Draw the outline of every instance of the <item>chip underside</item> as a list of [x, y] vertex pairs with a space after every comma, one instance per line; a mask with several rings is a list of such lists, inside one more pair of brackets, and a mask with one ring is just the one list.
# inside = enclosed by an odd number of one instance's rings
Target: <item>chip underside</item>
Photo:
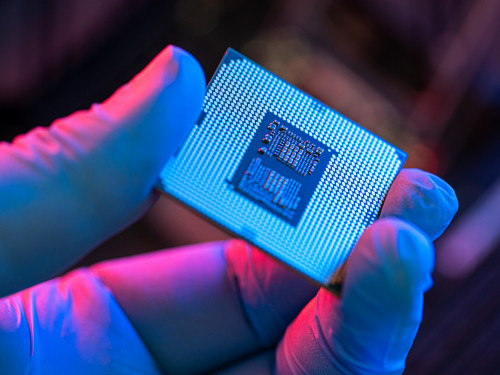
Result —
[[377, 217], [387, 191], [406, 159], [406, 154], [302, 91], [281, 79], [234, 50], [229, 48], [208, 86], [201, 116], [175, 156], [171, 158], [161, 173], [159, 187], [163, 191], [232, 233], [243, 238], [316, 282], [328, 287], [335, 271], [345, 260], [362, 233]]

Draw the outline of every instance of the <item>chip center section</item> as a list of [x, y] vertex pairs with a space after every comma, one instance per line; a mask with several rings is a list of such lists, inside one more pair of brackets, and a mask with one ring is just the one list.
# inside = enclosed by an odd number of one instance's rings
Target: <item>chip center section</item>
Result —
[[321, 178], [331, 158], [336, 152], [328, 149], [325, 145], [271, 112], [267, 112], [258, 128], [233, 177], [228, 182], [231, 188], [245, 197], [293, 226], [297, 225]]

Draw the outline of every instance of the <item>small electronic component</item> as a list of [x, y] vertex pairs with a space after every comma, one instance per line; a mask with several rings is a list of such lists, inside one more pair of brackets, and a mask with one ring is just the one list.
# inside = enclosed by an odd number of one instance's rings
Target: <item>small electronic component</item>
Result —
[[[315, 145], [304, 140], [285, 127], [281, 125], [279, 131], [275, 132], [274, 130], [264, 136], [263, 143], [270, 145], [267, 147], [260, 147], [259, 152], [267, 156], [271, 156], [275, 157], [280, 161], [293, 169], [298, 173], [304, 176], [312, 173], [319, 162], [319, 157], [324, 150], [319, 147], [315, 147]], [[276, 119], [272, 124], [276, 123]]]
[[345, 260], [366, 227], [377, 218], [387, 191], [406, 159], [406, 154], [260, 66], [234, 50], [229, 48], [208, 86], [201, 116], [176, 154], [168, 162], [160, 176], [158, 188], [230, 232], [243, 238], [317, 283], [330, 288], [336, 270]]
[[266, 206], [285, 218], [292, 219], [300, 201], [299, 192], [302, 185], [292, 178], [287, 178], [271, 168], [262, 165], [262, 159], [254, 157], [245, 171], [237, 186], [238, 190], [247, 195], [252, 199]]
[[326, 150], [327, 146], [271, 112], [267, 112], [262, 120], [233, 177], [228, 183], [238, 192], [262, 207], [277, 215], [292, 225], [296, 226], [311, 197], [331, 156], [336, 154], [335, 150]]

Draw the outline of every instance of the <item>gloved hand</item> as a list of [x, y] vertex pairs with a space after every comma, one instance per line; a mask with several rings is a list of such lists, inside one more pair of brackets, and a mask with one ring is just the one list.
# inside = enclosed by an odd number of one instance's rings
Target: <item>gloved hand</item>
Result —
[[406, 355], [420, 322], [423, 292], [430, 287], [433, 258], [432, 242], [447, 226], [457, 208], [456, 198], [451, 188], [439, 178], [418, 170], [402, 170], [390, 190], [379, 219], [363, 235], [349, 259], [341, 299], [315, 287], [242, 241], [212, 243], [105, 262], [17, 292], [50, 277], [82, 256], [87, 251], [138, 218], [155, 199], [150, 193], [160, 170], [196, 118], [203, 98], [204, 78], [196, 61], [177, 48], [167, 48], [141, 73], [104, 103], [56, 122], [48, 129], [38, 129], [10, 144], [0, 145], [0, 293], [5, 297], [0, 300], [0, 374], [156, 374], [160, 373], [187, 374], [220, 371], [225, 374], [390, 374], [402, 372]]

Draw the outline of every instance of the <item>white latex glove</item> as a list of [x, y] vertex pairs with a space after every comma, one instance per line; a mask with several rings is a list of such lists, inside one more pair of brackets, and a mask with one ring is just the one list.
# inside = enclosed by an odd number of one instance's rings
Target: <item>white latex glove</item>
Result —
[[[394, 216], [376, 222], [364, 233], [348, 263], [342, 299], [313, 286], [242, 241], [208, 244], [105, 262], [32, 287], [0, 299], [0, 374], [155, 374], [160, 373], [189, 374], [221, 371], [226, 374], [400, 374], [421, 318], [423, 292], [430, 286], [433, 257], [431, 241], [447, 227], [457, 207], [455, 195], [448, 185], [436, 177], [417, 170], [404, 170], [397, 178], [384, 204], [381, 216]], [[0, 286], [3, 296], [41, 281], [75, 261], [87, 251], [140, 216], [152, 202], [151, 189], [163, 164], [197, 117], [203, 95], [203, 74], [194, 60], [179, 49], [166, 48], [149, 67], [102, 105], [55, 122], [50, 129], [37, 129], [12, 144], [2, 144], [0, 151]]]

